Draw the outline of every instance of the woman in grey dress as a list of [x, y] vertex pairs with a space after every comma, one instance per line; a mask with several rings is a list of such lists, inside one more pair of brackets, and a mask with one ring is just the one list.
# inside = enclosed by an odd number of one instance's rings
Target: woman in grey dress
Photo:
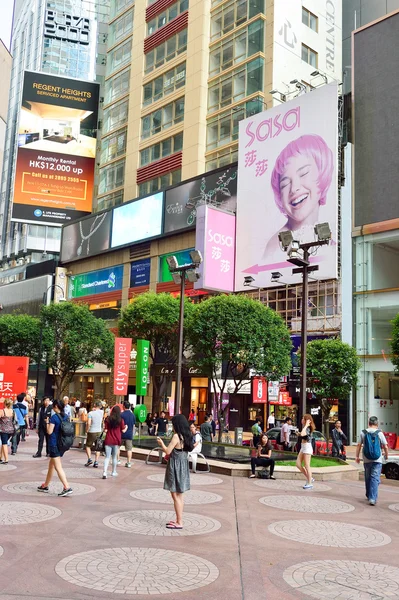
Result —
[[184, 492], [190, 489], [190, 483], [188, 454], [193, 448], [193, 443], [188, 422], [185, 416], [180, 414], [172, 417], [172, 422], [174, 433], [168, 446], [165, 445], [162, 438], [157, 437], [157, 443], [169, 457], [166, 469], [164, 483], [164, 489], [169, 490], [171, 494], [176, 515], [176, 521], [171, 521], [165, 526], [170, 529], [183, 529], [183, 524]]

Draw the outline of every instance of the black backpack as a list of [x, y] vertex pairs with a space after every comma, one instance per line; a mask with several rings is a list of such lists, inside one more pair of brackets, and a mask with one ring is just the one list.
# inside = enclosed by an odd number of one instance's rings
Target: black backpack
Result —
[[58, 414], [60, 421], [60, 429], [58, 438], [57, 442], [57, 446], [60, 453], [64, 453], [72, 447], [75, 436], [75, 429], [74, 424], [70, 422], [69, 418], [62, 420]]

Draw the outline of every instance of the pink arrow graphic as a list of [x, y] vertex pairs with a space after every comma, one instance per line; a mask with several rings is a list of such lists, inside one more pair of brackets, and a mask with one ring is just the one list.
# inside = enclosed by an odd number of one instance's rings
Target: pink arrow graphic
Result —
[[[287, 261], [282, 262], [274, 263], [273, 264], [261, 265], [256, 264], [242, 271], [243, 273], [256, 274], [265, 271], [270, 271], [275, 270], [281, 268], [286, 268], [294, 266]], [[309, 263], [315, 263], [320, 262], [320, 258], [316, 257], [310, 257]]]

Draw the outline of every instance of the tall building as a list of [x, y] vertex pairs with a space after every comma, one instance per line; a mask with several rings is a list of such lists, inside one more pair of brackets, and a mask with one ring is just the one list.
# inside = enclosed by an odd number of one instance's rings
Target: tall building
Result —
[[0, 39], [0, 80], [3, 84], [0, 94], [0, 173], [3, 165], [7, 119], [7, 115], [9, 92], [9, 85], [11, 73], [12, 59], [11, 55], [2, 41]]
[[13, 57], [11, 76], [4, 161], [2, 173], [0, 203], [0, 258], [2, 269], [0, 273], [0, 284], [23, 279], [25, 275], [24, 261], [40, 261], [43, 254], [51, 256], [59, 252], [60, 236], [60, 228], [48, 225], [15, 223], [11, 219], [18, 138], [18, 121], [22, 98], [22, 90], [25, 71], [37, 71], [57, 76], [103, 82], [105, 74], [106, 49], [109, 12], [109, 0], [29, 0], [29, 2], [17, 2], [13, 27], [11, 52]]

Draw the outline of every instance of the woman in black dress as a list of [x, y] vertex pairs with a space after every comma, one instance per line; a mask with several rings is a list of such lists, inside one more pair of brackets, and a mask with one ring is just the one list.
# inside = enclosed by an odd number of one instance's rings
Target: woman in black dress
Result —
[[274, 459], [271, 458], [272, 450], [272, 446], [268, 439], [268, 437], [264, 432], [260, 437], [260, 442], [257, 448], [257, 456], [251, 458], [251, 472], [250, 478], [256, 477], [255, 470], [256, 466], [270, 467], [270, 479], [276, 479], [273, 475], [274, 471], [275, 463]]
[[190, 489], [190, 482], [188, 454], [193, 448], [193, 443], [187, 419], [184, 415], [179, 414], [172, 418], [172, 422], [174, 433], [167, 448], [162, 438], [157, 437], [157, 443], [169, 457], [166, 469], [164, 483], [164, 489], [169, 490], [171, 494], [176, 515], [176, 521], [171, 521], [165, 526], [170, 529], [183, 529], [183, 524], [184, 492]]

